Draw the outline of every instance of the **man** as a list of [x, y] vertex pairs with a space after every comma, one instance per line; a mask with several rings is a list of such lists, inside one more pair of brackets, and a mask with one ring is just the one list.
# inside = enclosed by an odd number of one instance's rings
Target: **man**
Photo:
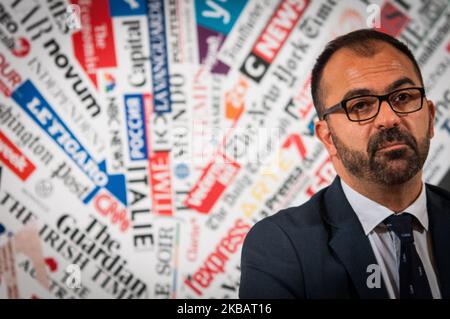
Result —
[[434, 132], [435, 106], [425, 95], [421, 72], [412, 54], [406, 46], [394, 38], [373, 30], [358, 30], [331, 41], [317, 60], [312, 72], [312, 97], [320, 119], [315, 126], [316, 135], [326, 148], [338, 175], [330, 186], [320, 191], [303, 205], [284, 210], [257, 223], [248, 234], [242, 250], [240, 298], [450, 298], [450, 194], [440, 188], [422, 183], [422, 170]]

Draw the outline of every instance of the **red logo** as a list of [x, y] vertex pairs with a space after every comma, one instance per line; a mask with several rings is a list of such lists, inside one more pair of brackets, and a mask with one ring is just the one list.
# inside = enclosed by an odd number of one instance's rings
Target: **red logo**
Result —
[[306, 157], [306, 153], [307, 151], [302, 139], [301, 138], [299, 134], [293, 133], [295, 134], [292, 134], [287, 138], [283, 144], [282, 148], [288, 148], [293, 147], [297, 150], [299, 154], [301, 159], [303, 159]]
[[17, 39], [13, 50], [12, 51], [13, 54], [17, 57], [23, 57], [27, 55], [29, 53], [30, 49], [30, 44], [28, 40], [25, 38], [21, 37]]
[[152, 193], [152, 204], [153, 210], [156, 214], [165, 215], [173, 215], [172, 198], [171, 171], [169, 157], [170, 153], [166, 151], [162, 152], [155, 152], [151, 155], [150, 160], [151, 189]]
[[207, 258], [193, 276], [185, 279], [184, 283], [194, 291], [197, 295], [202, 296], [202, 289], [209, 287], [216, 276], [225, 272], [225, 267], [230, 257], [238, 251], [251, 227], [241, 219], [238, 219], [233, 226], [227, 233], [227, 234], [219, 243], [214, 250]]
[[379, 31], [386, 33], [394, 37], [397, 37], [408, 23], [410, 19], [402, 12], [389, 2], [386, 2], [383, 6], [381, 10], [381, 27]]
[[35, 166], [0, 130], [0, 160], [18, 176], [21, 180], [25, 181], [31, 174], [35, 170]]
[[126, 207], [122, 206], [114, 197], [105, 192], [97, 196], [96, 197], [94, 202], [95, 208], [101, 215], [105, 216], [109, 216], [112, 224], [119, 224], [120, 230], [121, 232], [125, 232], [130, 227], [130, 222], [127, 216], [127, 212]]
[[96, 72], [97, 68], [116, 67], [116, 60], [114, 38], [112, 20], [109, 14], [109, 0], [83, 1], [76, 0], [71, 2], [81, 7], [81, 25], [83, 26], [80, 31], [73, 34], [72, 39], [75, 56], [87, 74], [91, 79], [93, 83], [97, 86], [97, 79]]
[[226, 188], [229, 185], [240, 169], [240, 165], [236, 162], [231, 160], [224, 155], [219, 155], [224, 157], [218, 160], [214, 159], [208, 164], [198, 182], [189, 193], [185, 202], [186, 206], [205, 214], [209, 212]]
[[253, 46], [252, 50], [245, 60], [240, 69], [243, 73], [251, 78], [256, 82], [260, 82], [262, 78], [282, 47], [302, 15], [309, 3], [309, 1], [291, 0], [284, 0], [279, 5], [275, 12]]
[[55, 272], [57, 270], [58, 266], [58, 265], [54, 258], [50, 257], [49, 258], [45, 258], [45, 262], [48, 267], [49, 268], [51, 272]]
[[257, 40], [252, 51], [267, 62], [271, 63], [287, 39], [292, 30], [306, 8], [308, 4], [308, 1], [283, 1], [278, 7], [265, 28]]
[[6, 97], [9, 97], [15, 89], [22, 81], [21, 76], [15, 71], [7, 61], [5, 56], [0, 53], [0, 91], [3, 92]]

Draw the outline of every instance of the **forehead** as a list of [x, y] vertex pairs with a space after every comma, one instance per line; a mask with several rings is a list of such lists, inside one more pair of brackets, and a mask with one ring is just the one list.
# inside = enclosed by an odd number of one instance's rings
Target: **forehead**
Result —
[[392, 46], [383, 44], [376, 44], [376, 50], [374, 55], [370, 56], [363, 56], [358, 54], [352, 50], [347, 48], [340, 49], [333, 55], [324, 68], [321, 85], [323, 86], [324, 98], [325, 105], [338, 103], [349, 90], [358, 89], [368, 89], [381, 95], [388, 86], [400, 78], [407, 77], [413, 80], [416, 85], [420, 86], [420, 80], [414, 68], [413, 64], [406, 55]]

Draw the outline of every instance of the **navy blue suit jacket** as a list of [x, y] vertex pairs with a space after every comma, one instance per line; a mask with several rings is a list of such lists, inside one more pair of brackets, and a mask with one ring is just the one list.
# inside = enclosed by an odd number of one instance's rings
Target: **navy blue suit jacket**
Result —
[[[332, 184], [314, 195], [309, 201], [300, 206], [287, 209], [260, 221], [254, 225], [246, 237], [242, 251], [239, 298], [388, 298], [387, 290], [382, 279], [380, 288], [369, 288], [366, 281], [371, 273], [367, 271], [368, 265], [377, 263], [369, 241], [363, 230], [358, 218], [344, 195], [338, 176]], [[450, 193], [440, 188], [426, 184], [426, 191], [429, 226], [442, 298], [450, 298]]]

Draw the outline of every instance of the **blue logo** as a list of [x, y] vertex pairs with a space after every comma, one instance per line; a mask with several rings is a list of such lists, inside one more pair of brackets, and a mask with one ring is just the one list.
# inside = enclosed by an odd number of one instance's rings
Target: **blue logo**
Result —
[[180, 179], [184, 179], [189, 176], [190, 172], [189, 171], [189, 167], [184, 163], [179, 163], [181, 164], [177, 164], [175, 168], [175, 175]]
[[133, 160], [142, 160], [147, 158], [147, 149], [144, 111], [143, 102], [143, 96], [138, 94], [132, 95], [125, 95], [125, 102], [127, 125], [128, 146], [130, 159]]
[[214, 31], [227, 35], [230, 31], [237, 20], [247, 1], [223, 0], [218, 1], [208, 0], [196, 0], [195, 2], [196, 16], [197, 24]]
[[13, 92], [12, 98], [30, 117], [60, 148], [80, 169], [96, 186], [92, 192], [82, 201], [87, 204], [102, 186], [107, 189], [119, 200], [126, 205], [125, 180], [123, 174], [113, 175], [108, 175], [106, 171], [106, 161], [97, 162], [88, 151], [80, 142], [36, 88], [29, 79], [24, 82]]
[[153, 97], [154, 113], [166, 113], [171, 112], [171, 98], [169, 78], [169, 72], [167, 56], [168, 56], [167, 47], [166, 31], [164, 11], [164, 0], [149, 0], [149, 13], [147, 17], [149, 26], [150, 40], [150, 57], [152, 69], [153, 93]]
[[110, 12], [111, 17], [129, 16], [142, 15], [147, 15], [147, 9], [146, 4], [144, 0], [109, 0]]

